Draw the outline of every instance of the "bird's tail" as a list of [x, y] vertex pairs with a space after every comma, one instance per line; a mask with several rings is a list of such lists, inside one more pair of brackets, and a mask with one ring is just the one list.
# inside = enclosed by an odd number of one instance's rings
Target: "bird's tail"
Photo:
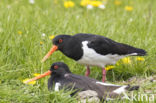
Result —
[[143, 56], [147, 54], [148, 53], [144, 50], [143, 49], [135, 48], [135, 50], [131, 51], [130, 55], [133, 56]]
[[128, 85], [125, 89], [129, 91], [138, 90], [139, 88], [139, 86], [132, 86]]

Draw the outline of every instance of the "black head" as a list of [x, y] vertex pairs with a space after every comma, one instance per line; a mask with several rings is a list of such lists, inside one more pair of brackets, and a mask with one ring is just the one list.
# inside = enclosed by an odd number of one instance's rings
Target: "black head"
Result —
[[49, 70], [46, 72], [40, 75], [29, 80], [25, 81], [25, 83], [29, 83], [30, 82], [44, 77], [49, 75], [56, 76], [56, 75], [59, 76], [57, 75], [62, 76], [67, 73], [71, 73], [68, 67], [65, 63], [61, 62], [55, 62], [57, 63], [53, 63], [50, 69], [51, 70]]
[[49, 56], [53, 54], [56, 50], [59, 50], [63, 52], [64, 49], [66, 49], [64, 48], [68, 46], [72, 36], [68, 35], [59, 35], [57, 36], [52, 40], [53, 44], [52, 48], [50, 50], [44, 57], [41, 62], [43, 62], [47, 60]]
[[57, 63], [53, 63], [50, 69], [51, 72], [52, 70], [52, 76], [54, 74], [58, 75], [62, 75], [67, 73], [71, 73], [71, 72], [66, 64], [62, 62], [55, 62]]
[[68, 41], [71, 37], [70, 35], [59, 35], [57, 36], [52, 40], [53, 44], [57, 46], [59, 50], [63, 48], [64, 46]]

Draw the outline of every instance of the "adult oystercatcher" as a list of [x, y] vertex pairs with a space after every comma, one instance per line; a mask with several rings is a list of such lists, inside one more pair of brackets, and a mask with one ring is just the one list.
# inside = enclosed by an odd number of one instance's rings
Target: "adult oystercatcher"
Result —
[[139, 86], [129, 86], [131, 85], [125, 86], [127, 85], [122, 86], [113, 84], [105, 83], [101, 82], [91, 78], [85, 76], [81, 76], [73, 74], [71, 72], [67, 65], [62, 62], [55, 62], [57, 63], [53, 63], [49, 71], [44, 73], [37, 77], [31, 79], [25, 82], [26, 83], [39, 79], [48, 75], [52, 75], [51, 76], [48, 81], [48, 89], [53, 89], [51, 88], [55, 87], [54, 89], [55, 91], [59, 91], [61, 89], [70, 90], [74, 90], [74, 91], [71, 95], [72, 97], [75, 93], [80, 92], [82, 92], [90, 90], [91, 91], [95, 91], [93, 92], [97, 93], [97, 97], [101, 100], [106, 100], [116, 98], [123, 94], [127, 91], [138, 90], [139, 88]]
[[111, 64], [115, 64], [118, 60], [126, 56], [144, 56], [146, 53], [146, 51], [142, 49], [137, 48], [121, 43], [116, 42], [108, 38], [102, 36], [90, 34], [88, 34], [80, 33], [73, 36], [67, 35], [59, 35], [54, 38], [52, 42], [53, 42], [53, 46], [49, 52], [47, 54], [42, 60], [43, 63], [54, 51], [59, 50], [65, 55], [68, 57], [73, 59], [79, 63], [87, 66], [86, 76], [88, 76], [90, 74], [90, 70], [89, 66], [98, 66], [102, 68], [102, 80], [104, 83], [106, 74], [105, 65]]

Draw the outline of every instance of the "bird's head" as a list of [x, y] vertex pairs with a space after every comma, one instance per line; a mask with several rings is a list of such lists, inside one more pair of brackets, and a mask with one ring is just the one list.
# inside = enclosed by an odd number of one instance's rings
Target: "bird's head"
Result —
[[52, 71], [54, 74], [59, 75], [63, 75], [67, 73], [71, 73], [71, 70], [70, 72], [69, 68], [65, 63], [61, 62], [55, 62], [57, 63], [53, 63], [51, 66], [50, 71]]
[[49, 52], [48, 52], [42, 60], [41, 62], [43, 62], [47, 60], [49, 56], [53, 54], [56, 50], [62, 50], [63, 48], [71, 37], [70, 35], [59, 35], [55, 37], [52, 41], [53, 45]]
[[26, 84], [32, 81], [37, 80], [49, 75], [57, 75], [62, 76], [67, 73], [71, 73], [71, 72], [66, 64], [62, 62], [55, 62], [57, 63], [53, 63], [50, 68], [51, 69], [46, 72], [38, 76], [33, 78], [26, 81], [25, 82]]

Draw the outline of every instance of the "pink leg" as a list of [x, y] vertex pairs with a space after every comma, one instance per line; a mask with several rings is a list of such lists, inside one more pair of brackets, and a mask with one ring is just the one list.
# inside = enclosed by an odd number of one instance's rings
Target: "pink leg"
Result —
[[105, 68], [102, 68], [102, 82], [105, 82], [106, 76], [106, 72]]
[[85, 76], [87, 76], [87, 78], [90, 74], [90, 69], [88, 65], [87, 67], [87, 71], [86, 69]]

